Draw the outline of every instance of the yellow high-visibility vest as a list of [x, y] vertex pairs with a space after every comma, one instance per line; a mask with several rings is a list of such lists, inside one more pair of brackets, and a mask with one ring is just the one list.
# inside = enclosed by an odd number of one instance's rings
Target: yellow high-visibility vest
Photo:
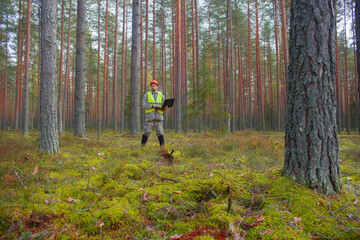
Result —
[[[158, 92], [156, 102], [154, 99], [151, 91], [147, 92], [148, 103], [151, 103], [155, 105], [162, 105], [162, 93], [160, 92]], [[153, 108], [149, 109], [145, 109], [146, 114], [147, 113], [150, 113], [156, 110], [154, 109], [156, 108]], [[156, 109], [159, 113], [163, 113], [164, 112], [160, 109]]]

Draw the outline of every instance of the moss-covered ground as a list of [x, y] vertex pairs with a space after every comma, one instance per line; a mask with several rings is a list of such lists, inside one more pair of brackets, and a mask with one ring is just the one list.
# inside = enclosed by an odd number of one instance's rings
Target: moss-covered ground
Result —
[[0, 239], [188, 239], [360, 239], [360, 136], [340, 136], [340, 161], [342, 181], [342, 192], [337, 195], [327, 197], [313, 191], [282, 176], [284, 148], [284, 135], [280, 133], [243, 132], [232, 134], [210, 133], [206, 136], [194, 133], [183, 135], [167, 132], [165, 138], [167, 151], [175, 150], [170, 158], [161, 153], [155, 135], [151, 136], [146, 147], [140, 147], [140, 136], [120, 135], [107, 130], [98, 141], [96, 132], [88, 132], [88, 139], [74, 138], [69, 132], [60, 138], [61, 153], [54, 155], [48, 155], [38, 151], [39, 135], [36, 131], [31, 132], [29, 137], [23, 137], [20, 132], [1, 131], [0, 139]]

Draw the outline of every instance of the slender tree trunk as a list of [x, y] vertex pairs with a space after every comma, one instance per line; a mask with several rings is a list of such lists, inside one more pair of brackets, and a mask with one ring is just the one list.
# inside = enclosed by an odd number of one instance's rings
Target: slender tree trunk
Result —
[[68, 116], [68, 111], [67, 113], [68, 105], [68, 98], [70, 78], [70, 44], [71, 24], [72, 4], [72, 0], [70, 0], [69, 15], [68, 31], [67, 45], [67, 55], [66, 70], [65, 74], [64, 93], [63, 103], [62, 120], [62, 135], [65, 131], [66, 125], [66, 120]]
[[100, 139], [101, 128], [101, 124], [100, 105], [100, 55], [101, 51], [100, 38], [100, 20], [101, 6], [101, 2], [102, 1], [98, 0], [98, 47], [97, 72], [97, 84], [96, 103], [96, 109], [97, 119], [98, 135], [98, 139]]
[[280, 133], [281, 129], [281, 117], [280, 110], [281, 112], [280, 95], [280, 89], [279, 70], [279, 60], [278, 41], [278, 28], [277, 9], [277, 0], [275, 0], [274, 3], [274, 9], [275, 17], [274, 21], [275, 35], [275, 42], [276, 60], [276, 73], [277, 91], [277, 129]]
[[30, 30], [31, 10], [31, 0], [27, 0], [27, 14], [26, 35], [25, 56], [25, 70], [24, 85], [23, 106], [23, 112], [22, 110], [23, 116], [23, 135], [25, 136], [29, 136], [29, 132], [28, 128], [29, 124], [29, 89], [30, 85], [29, 80], [29, 71], [30, 51]]
[[114, 67], [113, 88], [113, 111], [112, 115], [113, 119], [113, 127], [114, 131], [117, 131], [117, 91], [118, 87], [117, 78], [117, 50], [118, 30], [118, 0], [116, 0], [116, 5], [115, 12], [116, 10], [115, 25], [115, 33], [114, 52], [114, 64], [113, 69]]
[[[36, 103], [37, 109], [36, 107], [37, 125], [37, 129], [40, 129], [40, 79], [41, 59], [41, 8], [38, 9], [39, 23], [38, 33], [39, 41], [38, 59], [37, 78], [38, 79], [37, 86], [37, 98]], [[61, 118], [57, 120], [61, 122]], [[60, 110], [61, 112], [61, 109]]]
[[290, 30], [290, 51], [291, 61], [289, 66], [288, 85], [288, 97], [286, 121], [284, 173], [292, 178], [323, 194], [332, 194], [340, 191], [340, 173], [338, 159], [338, 147], [339, 143], [337, 134], [336, 117], [335, 77], [336, 71], [336, 44], [335, 39], [336, 31], [335, 0], [326, 0], [304, 2], [300, 0], [293, 0], [291, 7]]
[[17, 48], [17, 62], [16, 81], [16, 87], [15, 106], [15, 130], [18, 130], [19, 124], [19, 111], [20, 98], [19, 98], [21, 86], [20, 84], [21, 78], [21, 73], [20, 75], [21, 69], [21, 59], [20, 54], [22, 50], [22, 42], [21, 23], [21, 16], [22, 0], [19, 0], [19, 6], [18, 19], [19, 17], [18, 25], [18, 29]]
[[[200, 42], [199, 34], [199, 30], [198, 7], [198, 0], [194, 0], [195, 20], [195, 32], [196, 56], [196, 73], [195, 71], [196, 77], [197, 89], [198, 91], [201, 89], [200, 70], [200, 59], [199, 40]], [[202, 133], [203, 129], [203, 124], [204, 126], [203, 120], [203, 116], [201, 113], [198, 120], [198, 132], [201, 133]], [[200, 110], [202, 106], [201, 106], [199, 102], [197, 107], [198, 109], [199, 110]]]
[[229, 35], [228, 36], [228, 43], [227, 43], [229, 48], [228, 55], [228, 75], [230, 87], [229, 90], [229, 96], [227, 96], [229, 105], [228, 104], [229, 111], [230, 123], [229, 130], [234, 133], [235, 129], [235, 85], [233, 72], [233, 47], [232, 20], [232, 11], [231, 0], [227, 1], [228, 22]]
[[[125, 36], [126, 30], [125, 31], [126, 25], [126, 1], [124, 1], [123, 10], [123, 24], [122, 43], [122, 64], [121, 68], [122, 70], [122, 74], [121, 95], [121, 107], [120, 111], [121, 115], [120, 120], [120, 133], [123, 134], [125, 126], [125, 97], [126, 91], [125, 93], [126, 88], [125, 86], [126, 82], [125, 75], [125, 61], [126, 61], [125, 57], [125, 53], [126, 49], [125, 46], [125, 42], [126, 34]], [[146, 67], [145, 70], [145, 76], [146, 76], [147, 72]], [[145, 81], [146, 81], [146, 77], [145, 77]]]
[[18, 109], [19, 122], [18, 124], [20, 129], [22, 129], [23, 123], [22, 118], [23, 120], [22, 114], [23, 108], [22, 106], [24, 101], [23, 94], [23, 81], [24, 63], [23, 57], [24, 53], [24, 47], [25, 35], [23, 32], [22, 37], [21, 44], [20, 63], [20, 69], [19, 88], [19, 95], [18, 104], [19, 102]]
[[335, 37], [336, 39], [336, 90], [337, 108], [337, 124], [339, 133], [340, 133], [342, 128], [341, 123], [342, 122], [341, 119], [342, 106], [341, 95], [341, 88], [339, 76], [339, 60], [338, 47], [337, 36]]
[[[188, 69], [187, 47], [187, 22], [186, 5], [186, 1], [183, 1], [183, 21], [182, 30], [183, 28], [183, 34], [182, 32], [184, 42], [183, 43], [183, 61], [184, 65], [183, 70], [183, 77], [182, 75], [183, 81], [183, 87], [182, 85], [183, 91], [182, 97], [183, 101], [183, 116], [187, 116], [187, 109], [188, 108], [184, 107], [188, 105], [187, 88], [188, 89], [187, 73]], [[185, 117], [184, 121], [185, 133], [189, 133], [189, 122], [187, 118]], [[210, 46], [209, 44], [209, 48], [210, 50]], [[210, 57], [209, 60], [210, 62]]]
[[40, 140], [39, 149], [45, 151], [50, 154], [55, 154], [59, 152], [59, 148], [57, 116], [57, 106], [56, 102], [57, 96], [56, 82], [57, 76], [57, 64], [56, 57], [57, 59], [56, 46], [56, 28], [57, 0], [41, 0], [41, 74], [40, 105], [41, 112], [40, 121]]
[[181, 105], [182, 101], [181, 96], [181, 47], [181, 0], [177, 0], [176, 3], [176, 56], [177, 63], [176, 72], [176, 101], [175, 105], [176, 117], [176, 131], [177, 133], [181, 133], [182, 129], [182, 112]]
[[[148, 41], [149, 23], [149, 0], [146, 0], [146, 8], [145, 25], [145, 86], [149, 85], [148, 84]], [[146, 93], [146, 89], [145, 87], [145, 91]]]
[[[357, 63], [358, 59], [356, 55], [356, 41], [355, 28], [356, 28], [355, 24], [354, 13], [354, 9], [353, 5], [351, 5], [352, 21], [352, 26], [353, 40], [354, 38], [353, 45], [354, 63], [354, 70], [355, 74], [354, 85], [355, 86], [354, 90], [354, 94], [357, 108], [356, 108], [355, 112], [355, 116], [359, 116], [359, 114], [357, 111], [358, 108], [359, 110], [359, 93], [357, 89], [358, 89], [358, 80]], [[356, 130], [356, 124], [359, 130], [360, 128], [360, 120], [358, 120], [358, 123], [355, 123], [355, 127], [354, 127]], [[359, 132], [360, 134], [360, 129]]]
[[346, 125], [347, 133], [350, 134], [350, 115], [349, 100], [348, 87], [349, 89], [348, 74], [347, 54], [347, 44], [346, 23], [347, 25], [346, 16], [346, 7], [345, 0], [344, 1], [344, 31], [345, 35], [344, 40], [344, 66], [345, 70], [344, 75], [345, 82], [344, 89], [345, 98], [344, 99], [345, 103], [345, 107]]
[[242, 62], [241, 51], [240, 42], [239, 31], [237, 31], [237, 36], [238, 56], [238, 70], [239, 88], [238, 92], [239, 98], [239, 117], [240, 121], [239, 128], [240, 130], [244, 130], [245, 128], [245, 111], [244, 90], [243, 82], [242, 69]]
[[157, 79], [156, 76], [156, 26], [156, 10], [155, 5], [156, 7], [155, 0], [153, 0], [153, 79]]
[[253, 120], [252, 115], [252, 84], [251, 80], [252, 76], [251, 63], [251, 45], [250, 28], [251, 30], [250, 23], [250, 0], [248, 0], [248, 86], [249, 84], [248, 88], [249, 94], [248, 92], [249, 100], [249, 108], [248, 106], [249, 112], [249, 128], [252, 129], [252, 124]]
[[3, 124], [3, 129], [7, 129], [7, 120], [8, 122], [7, 115], [7, 94], [8, 88], [7, 90], [8, 74], [8, 36], [8, 29], [6, 30], [5, 41], [5, 70], [4, 85], [3, 104], [3, 120], [2, 118]]
[[[195, 102], [196, 102], [196, 96], [195, 92], [197, 84], [196, 75], [196, 60], [195, 35], [195, 26], [194, 7], [194, 0], [191, 0], [191, 4], [192, 20], [192, 68], [193, 86], [193, 96], [192, 101]], [[199, 129], [199, 125], [194, 127], [198, 127]], [[195, 118], [194, 120], [196, 121]]]
[[61, 40], [60, 57], [59, 62], [60, 60], [59, 75], [59, 81], [58, 100], [58, 117], [59, 131], [61, 135], [62, 129], [62, 121], [61, 100], [61, 88], [62, 82], [63, 64], [63, 58], [64, 40], [64, 14], [65, 2], [66, 1], [62, 0], [62, 8], [61, 27]]
[[130, 92], [131, 90], [130, 97], [131, 95], [130, 102], [130, 129], [129, 127], [130, 134], [136, 134], [140, 133], [140, 91], [139, 87], [140, 79], [140, 48], [140, 7], [139, 0], [133, 0], [132, 5], [132, 40], [131, 63], [131, 85]]
[[357, 73], [358, 78], [356, 79], [357, 83], [357, 88], [358, 114], [358, 130], [360, 135], [360, 96], [359, 98], [360, 92], [360, 0], [355, 0], [355, 18], [356, 38], [356, 43], [357, 47], [356, 49], [357, 65], [357, 69], [358, 75]]
[[74, 117], [73, 135], [85, 137], [85, 88], [86, 70], [85, 51], [86, 45], [85, 41], [86, 15], [86, 0], [77, 0], [77, 20], [76, 43], [76, 61], [75, 90], [74, 107], [73, 111]]
[[261, 65], [260, 46], [259, 33], [258, 12], [258, 2], [257, 0], [255, 1], [256, 21], [256, 61], [257, 67], [256, 65], [257, 73], [257, 91], [258, 113], [259, 111], [258, 117], [259, 115], [258, 121], [262, 126], [262, 130], [265, 131], [265, 127], [264, 106], [263, 96], [262, 81]]
[[102, 129], [104, 130], [106, 127], [106, 120], [107, 122], [106, 115], [106, 88], [107, 70], [107, 47], [107, 41], [108, 29], [107, 31], [108, 23], [108, 7], [109, 3], [107, 2], [110, 0], [106, 0], [106, 8], [105, 27], [105, 38], [104, 43], [105, 41], [104, 52], [104, 74], [103, 87], [103, 91], [102, 110]]

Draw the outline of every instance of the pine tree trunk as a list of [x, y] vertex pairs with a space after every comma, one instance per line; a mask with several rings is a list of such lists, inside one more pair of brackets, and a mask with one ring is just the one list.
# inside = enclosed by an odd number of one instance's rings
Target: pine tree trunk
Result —
[[227, 96], [229, 99], [228, 103], [230, 122], [229, 130], [232, 132], [236, 131], [235, 130], [235, 96], [235, 90], [234, 86], [235, 86], [233, 71], [233, 42], [232, 37], [233, 39], [232, 28], [232, 13], [231, 0], [227, 1], [228, 22], [229, 35], [228, 38], [228, 45], [229, 49], [228, 54], [228, 75], [230, 88], [229, 89], [229, 96]]
[[3, 117], [2, 122], [3, 120], [3, 129], [5, 129], [6, 130], [8, 125], [7, 110], [7, 94], [8, 88], [7, 90], [8, 74], [8, 30], [6, 31], [5, 40], [5, 70], [4, 85], [3, 104]]
[[25, 136], [29, 136], [29, 129], [28, 131], [29, 123], [29, 89], [30, 85], [29, 80], [29, 71], [30, 51], [30, 34], [31, 34], [30, 30], [31, 24], [30, 26], [31, 12], [31, 0], [27, 0], [27, 14], [26, 35], [25, 56], [25, 70], [24, 85], [23, 106], [23, 112], [22, 110], [23, 116], [23, 135]]
[[[125, 53], [126, 49], [125, 46], [125, 42], [126, 34], [125, 36], [126, 30], [125, 31], [126, 25], [126, 1], [124, 1], [123, 10], [123, 24], [122, 43], [122, 64], [121, 69], [122, 69], [121, 91], [120, 95], [121, 95], [120, 121], [120, 133], [123, 134], [125, 126], [125, 93], [126, 88], [125, 85], [126, 81], [125, 76], [125, 61], [126, 61], [125, 57]], [[147, 72], [145, 67], [145, 76], [146, 76]], [[146, 77], [145, 79], [146, 82]]]
[[107, 70], [107, 48], [107, 44], [108, 28], [107, 30], [108, 24], [108, 10], [109, 0], [106, 0], [106, 6], [105, 29], [105, 38], [104, 43], [105, 41], [104, 52], [104, 72], [103, 87], [103, 91], [102, 110], [102, 129], [104, 130], [106, 127], [106, 120], [107, 122], [106, 115], [106, 88]]
[[[36, 103], [37, 109], [36, 107], [37, 125], [37, 129], [40, 129], [40, 79], [41, 53], [41, 8], [39, 8], [38, 11], [39, 23], [38, 34], [39, 40], [38, 57], [37, 76], [38, 81], [37, 84], [37, 96]], [[57, 120], [61, 122], [61, 118]], [[60, 110], [61, 112], [61, 109]]]
[[85, 87], [86, 71], [85, 50], [86, 46], [85, 42], [86, 20], [86, 0], [77, 0], [77, 20], [76, 43], [76, 65], [75, 86], [74, 109], [74, 118], [73, 135], [85, 137]]
[[275, 17], [274, 19], [275, 37], [275, 41], [276, 61], [276, 72], [277, 92], [277, 131], [280, 132], [281, 130], [281, 117], [280, 110], [281, 112], [280, 95], [280, 87], [279, 72], [279, 68], [280, 62], [279, 62], [278, 35], [278, 28], [277, 9], [277, 0], [275, 0], [274, 3], [274, 13]]
[[285, 79], [287, 78], [288, 74], [289, 56], [288, 53], [288, 49], [287, 30], [287, 24], [285, 8], [285, 0], [280, 0], [281, 21], [282, 23], [281, 28], [282, 38], [282, 42], [284, 58], [285, 77]]
[[342, 109], [341, 92], [341, 88], [339, 76], [339, 60], [338, 47], [337, 36], [335, 37], [336, 39], [336, 90], [337, 108], [337, 124], [339, 133], [341, 132], [342, 126], [341, 115]]
[[[196, 74], [196, 58], [195, 41], [195, 25], [194, 8], [194, 0], [191, 0], [191, 4], [192, 20], [192, 68], [193, 86], [193, 96], [192, 101], [194, 102], [196, 101], [196, 97], [195, 90], [197, 85]], [[194, 120], [196, 121], [195, 118]], [[199, 126], [194, 126], [197, 127]]]
[[[146, 8], [145, 25], [145, 86], [149, 85], [148, 84], [148, 41], [149, 23], [149, 0], [146, 0]], [[146, 93], [146, 89], [145, 87], [145, 91]]]
[[356, 79], [357, 83], [357, 88], [358, 114], [358, 130], [360, 135], [360, 96], [359, 98], [360, 92], [360, 0], [355, 0], [355, 18], [356, 38], [356, 46], [357, 44], [356, 51], [357, 65], [357, 69], [358, 75], [357, 73], [358, 78]]
[[347, 54], [347, 44], [346, 23], [347, 25], [346, 16], [346, 9], [345, 0], [344, 1], [344, 34], [345, 32], [344, 41], [344, 69], [345, 67], [344, 77], [345, 81], [344, 90], [345, 111], [346, 121], [346, 129], [348, 134], [350, 134], [350, 115], [349, 100], [348, 87], [349, 89], [348, 74]]
[[156, 49], [156, 21], [155, 23], [156, 17], [156, 10], [155, 5], [156, 7], [155, 0], [153, 0], [153, 79], [156, 80]]
[[118, 87], [117, 78], [117, 54], [118, 26], [118, 0], [116, 0], [116, 5], [115, 12], [116, 10], [115, 25], [115, 33], [114, 52], [114, 64], [113, 68], [114, 72], [113, 83], [113, 111], [112, 115], [113, 119], [112, 118], [114, 132], [115, 131], [117, 131], [117, 91]]
[[[195, 20], [195, 32], [196, 56], [196, 73], [195, 71], [196, 77], [197, 89], [198, 91], [201, 89], [200, 70], [200, 59], [199, 40], [200, 42], [199, 33], [199, 28], [198, 9], [198, 0], [194, 0]], [[198, 132], [201, 133], [202, 133], [204, 124], [203, 121], [203, 117], [201, 113], [198, 119]], [[199, 111], [201, 109], [201, 105], [199, 104], [197, 105]]]
[[340, 173], [338, 159], [338, 141], [336, 121], [336, 103], [335, 88], [336, 66], [336, 51], [335, 39], [336, 31], [335, 0], [310, 0], [306, 2], [299, 0], [293, 0], [291, 8], [290, 29], [290, 51], [291, 61], [289, 66], [288, 85], [288, 95], [286, 123], [284, 174], [322, 194], [332, 194], [340, 191]]
[[57, 118], [57, 91], [56, 87], [57, 79], [57, 64], [56, 57], [57, 59], [56, 47], [57, 43], [56, 36], [56, 22], [57, 0], [42, 0], [41, 4], [41, 72], [40, 107], [41, 111], [40, 122], [40, 140], [39, 149], [50, 154], [55, 154], [59, 152], [59, 146]]
[[130, 102], [130, 126], [129, 130], [130, 134], [140, 134], [140, 91], [139, 87], [140, 79], [140, 36], [140, 7], [139, 0], [133, 0], [132, 7], [132, 40], [131, 63], [131, 85], [130, 92], [131, 90], [130, 97], [131, 95]]
[[66, 120], [68, 117], [68, 96], [70, 84], [70, 44], [71, 24], [72, 4], [72, 0], [70, 0], [69, 13], [68, 33], [67, 44], [67, 55], [66, 70], [65, 74], [64, 93], [63, 102], [62, 121], [62, 133], [59, 134], [63, 134], [65, 132], [66, 124]]
[[[355, 117], [357, 112], [356, 110], [359, 109], [359, 93], [357, 89], [358, 89], [358, 80], [357, 63], [356, 48], [356, 41], [355, 28], [356, 28], [355, 24], [354, 13], [354, 9], [353, 5], [351, 5], [352, 21], [352, 26], [353, 40], [354, 38], [353, 45], [354, 64], [354, 78], [355, 76], [354, 83], [354, 93], [356, 105], [357, 107], [355, 111]], [[360, 124], [357, 123], [356, 122], [354, 127], [356, 130], [356, 124], [359, 130], [360, 128]], [[358, 121], [359, 123], [360, 123], [360, 121]], [[360, 133], [360, 130], [359, 131]]]
[[101, 6], [101, 2], [102, 1], [98, 0], [98, 47], [97, 72], [97, 85], [96, 104], [97, 125], [98, 131], [98, 139], [100, 139], [101, 128], [101, 124], [100, 105], [100, 54], [101, 50], [100, 39], [100, 20]]
[[61, 91], [63, 67], [63, 58], [64, 40], [64, 14], [65, 2], [66, 1], [62, 0], [62, 8], [61, 27], [61, 40], [60, 57], [59, 62], [60, 60], [59, 75], [59, 81], [58, 100], [58, 117], [59, 131], [61, 134], [62, 130], [62, 121], [61, 100]]
[[21, 67], [21, 60], [22, 62], [20, 55], [22, 47], [22, 42], [21, 23], [21, 12], [22, 0], [19, 0], [19, 6], [18, 19], [19, 17], [18, 26], [17, 46], [17, 62], [16, 81], [16, 87], [15, 106], [15, 111], [14, 109], [15, 117], [15, 125], [14, 129], [17, 130], [18, 130], [19, 124], [19, 110], [20, 98], [19, 98], [21, 86], [20, 87], [21, 73], [20, 75]]
[[263, 95], [262, 84], [261, 65], [260, 46], [259, 33], [258, 12], [258, 2], [257, 0], [255, 1], [256, 21], [256, 55], [257, 83], [257, 100], [258, 106], [257, 104], [258, 112], [258, 123], [262, 125], [262, 130], [265, 131], [265, 127], [264, 106]]
[[251, 78], [252, 78], [251, 59], [251, 48], [250, 25], [250, 0], [248, 0], [248, 87], [249, 105], [248, 109], [249, 121], [249, 128], [252, 129], [253, 116], [252, 115], [252, 82]]
[[176, 133], [181, 133], [182, 129], [182, 112], [181, 105], [182, 101], [181, 96], [181, 47], [181, 0], [177, 0], [176, 3], [176, 60], [177, 64], [176, 69], [176, 97], [175, 108], [176, 122], [175, 126], [176, 130]]

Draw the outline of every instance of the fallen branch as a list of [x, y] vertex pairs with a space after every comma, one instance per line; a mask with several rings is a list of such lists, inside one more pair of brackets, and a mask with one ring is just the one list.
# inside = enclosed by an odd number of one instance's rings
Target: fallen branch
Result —
[[16, 171], [14, 169], [14, 173], [17, 178], [19, 181], [22, 187], [25, 189], [25, 187], [20, 177]]
[[175, 182], [179, 182], [180, 181], [171, 178], [163, 177], [159, 176], [156, 172], [152, 171], [150, 172], [152, 173], [159, 178], [163, 180], [167, 180]]

